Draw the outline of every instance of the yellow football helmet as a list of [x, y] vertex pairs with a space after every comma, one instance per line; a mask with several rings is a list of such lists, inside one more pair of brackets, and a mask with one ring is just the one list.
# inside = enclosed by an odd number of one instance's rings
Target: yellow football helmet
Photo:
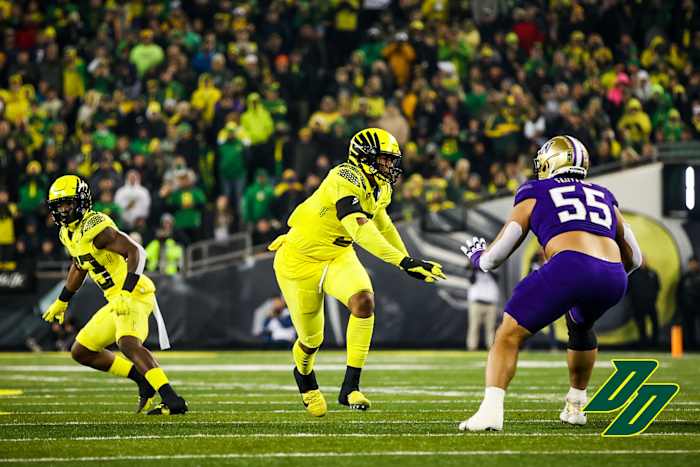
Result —
[[368, 128], [360, 131], [353, 136], [350, 141], [348, 159], [350, 163], [361, 168], [366, 173], [379, 178], [393, 185], [403, 171], [399, 167], [402, 154], [396, 139], [391, 133], [379, 128]]
[[[49, 189], [48, 199], [47, 203], [52, 216], [57, 225], [68, 226], [81, 220], [86, 213], [92, 208], [92, 198], [89, 186], [84, 180], [77, 176], [73, 175], [65, 175], [58, 178], [54, 181]], [[68, 211], [59, 208], [67, 202], [71, 203], [73, 208]]]
[[590, 160], [588, 152], [584, 145], [577, 139], [573, 137], [564, 135], [560, 135], [552, 138], [543, 145], [539, 150], [534, 160], [534, 173], [538, 179], [544, 179], [551, 178], [558, 175], [568, 175], [577, 178], [585, 178], [590, 164]]

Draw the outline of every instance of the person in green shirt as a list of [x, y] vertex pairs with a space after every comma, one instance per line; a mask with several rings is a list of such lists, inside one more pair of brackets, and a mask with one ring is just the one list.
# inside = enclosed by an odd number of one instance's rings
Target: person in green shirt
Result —
[[243, 201], [243, 218], [244, 222], [253, 224], [262, 219], [268, 219], [272, 217], [272, 203], [275, 199], [274, 188], [268, 178], [267, 172], [263, 169], [257, 169], [255, 182], [248, 187], [245, 191]]
[[273, 81], [265, 90], [265, 98], [263, 101], [263, 105], [271, 115], [275, 123], [282, 122], [286, 122], [288, 109], [285, 101], [279, 97], [279, 83]]
[[665, 142], [677, 142], [681, 141], [682, 134], [685, 128], [685, 125], [681, 119], [679, 111], [673, 107], [668, 113], [668, 118], [663, 123], [662, 130]]
[[93, 210], [108, 215], [120, 227], [122, 223], [121, 216], [122, 211], [121, 207], [114, 202], [113, 192], [110, 190], [102, 190], [98, 201], [94, 203]]
[[162, 48], [157, 44], [153, 42], [153, 32], [149, 29], [145, 29], [140, 32], [141, 42], [132, 49], [129, 55], [129, 60], [136, 67], [139, 77], [143, 77], [149, 70], [159, 65], [164, 60], [164, 53]]
[[371, 27], [367, 32], [367, 41], [362, 43], [358, 49], [364, 54], [365, 62], [369, 65], [382, 58], [382, 51], [386, 45], [386, 42], [382, 38], [380, 29], [377, 27]]
[[196, 176], [192, 170], [186, 170], [177, 176], [177, 185], [180, 187], [168, 196], [167, 203], [174, 213], [175, 223], [175, 233], [181, 237], [184, 243], [188, 244], [197, 241], [201, 238], [202, 212], [204, 206], [206, 202], [206, 197], [202, 189], [195, 185], [195, 180]]
[[217, 137], [218, 149], [218, 164], [219, 180], [221, 184], [221, 193], [227, 197], [236, 204], [240, 202], [245, 184], [246, 170], [246, 163], [245, 158], [246, 148], [241, 138], [239, 137], [241, 128], [234, 122], [229, 122], [219, 133]]
[[102, 149], [113, 150], [116, 146], [116, 136], [108, 127], [105, 121], [103, 120], [97, 122], [95, 131], [92, 134], [92, 139], [96, 147]]
[[20, 212], [25, 216], [38, 214], [39, 210], [43, 206], [46, 195], [47, 185], [47, 181], [41, 172], [41, 164], [37, 161], [32, 161], [27, 164], [26, 174], [19, 188], [19, 198], [18, 207]]

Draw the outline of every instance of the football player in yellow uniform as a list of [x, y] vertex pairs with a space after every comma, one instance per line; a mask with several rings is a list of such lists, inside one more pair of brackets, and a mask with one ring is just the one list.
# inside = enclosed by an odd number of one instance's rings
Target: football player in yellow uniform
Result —
[[[59, 297], [42, 316], [48, 322], [55, 320], [62, 323], [71, 298], [83, 283], [86, 273], [101, 288], [108, 303], [94, 314], [87, 324], [81, 329], [71, 350], [73, 359], [83, 365], [133, 380], [138, 385], [140, 398], [137, 413], [159, 414], [181, 414], [187, 411], [186, 401], [176, 393], [169, 383], [167, 377], [151, 353], [142, 345], [148, 333], [148, 318], [156, 305], [154, 284], [143, 272], [146, 256], [143, 248], [118, 229], [109, 216], [91, 210], [92, 203], [89, 185], [75, 175], [65, 175], [55, 180], [49, 189], [48, 206], [55, 221], [60, 227], [59, 239], [68, 251], [73, 260], [67, 275], [66, 283]], [[128, 360], [104, 348], [116, 342]], [[153, 407], [156, 390], [163, 400], [158, 406]]]
[[287, 303], [298, 338], [293, 346], [294, 376], [302, 396], [302, 401], [311, 415], [322, 416], [327, 413], [327, 404], [318, 386], [313, 368], [316, 353], [322, 343], [324, 325], [323, 302], [324, 292], [336, 298], [351, 310], [346, 335], [347, 347], [347, 368], [337, 402], [354, 409], [367, 410], [371, 403], [359, 389], [360, 375], [368, 353], [374, 324], [374, 304], [372, 284], [366, 271], [359, 261], [352, 244], [356, 243], [375, 256], [403, 270], [413, 277], [430, 283], [445, 278], [440, 264], [411, 258], [386, 210], [391, 200], [392, 186], [400, 174], [401, 151], [395, 137], [383, 129], [369, 128], [356, 133], [350, 141], [348, 162], [334, 167], [316, 191], [294, 210], [288, 221], [290, 231], [274, 240], [268, 249], [275, 251], [274, 268], [277, 281]]

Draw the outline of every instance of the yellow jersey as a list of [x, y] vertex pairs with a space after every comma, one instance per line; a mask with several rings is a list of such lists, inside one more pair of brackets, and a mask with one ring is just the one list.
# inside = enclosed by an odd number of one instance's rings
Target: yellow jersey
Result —
[[[101, 232], [109, 227], [118, 230], [112, 219], [105, 214], [93, 211], [89, 211], [77, 225], [75, 229], [71, 230], [64, 226], [60, 229], [59, 238], [78, 267], [83, 270], [87, 270], [90, 277], [102, 290], [107, 300], [118, 293], [122, 288], [127, 272], [127, 263], [125, 258], [119, 254], [105, 249], [99, 249], [94, 246], [94, 238]], [[147, 276], [142, 274], [133, 293], [143, 294], [154, 293], [156, 288], [153, 283]]]
[[343, 163], [332, 169], [315, 192], [295, 209], [288, 220], [290, 230], [284, 241], [309, 258], [319, 261], [328, 261], [340, 255], [354, 242], [340, 221], [346, 213], [337, 211], [363, 212], [371, 219], [376, 217], [384, 219], [388, 217], [385, 210], [391, 201], [392, 189], [390, 184], [377, 178], [374, 188], [361, 169], [349, 163]]

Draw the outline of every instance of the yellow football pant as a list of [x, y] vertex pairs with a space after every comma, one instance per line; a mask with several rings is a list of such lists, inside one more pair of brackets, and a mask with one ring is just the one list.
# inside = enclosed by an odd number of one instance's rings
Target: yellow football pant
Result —
[[154, 293], [139, 294], [134, 293], [132, 303], [128, 313], [118, 314], [113, 310], [109, 302], [95, 313], [85, 326], [81, 329], [76, 338], [79, 343], [90, 350], [98, 352], [125, 336], [134, 336], [144, 342], [148, 335], [148, 322], [149, 316], [153, 309], [155, 297]]
[[[315, 261], [299, 252], [288, 244], [284, 244], [275, 254], [274, 268], [277, 281], [287, 304], [293, 324], [298, 335], [298, 341], [308, 348], [318, 348], [323, 342], [324, 319], [323, 304], [324, 293], [331, 295], [347, 306], [351, 297], [362, 291], [373, 292], [371, 281], [366, 271], [360, 262], [353, 248], [349, 246], [340, 256], [328, 261]], [[348, 340], [348, 354], [356, 348], [364, 349], [364, 356], [349, 358], [349, 362], [364, 362], [371, 338], [373, 317], [360, 330], [348, 333], [349, 339], [362, 341], [359, 346]], [[298, 371], [306, 374], [311, 371], [314, 361], [306, 361]], [[299, 364], [301, 356], [295, 345], [295, 361]]]

